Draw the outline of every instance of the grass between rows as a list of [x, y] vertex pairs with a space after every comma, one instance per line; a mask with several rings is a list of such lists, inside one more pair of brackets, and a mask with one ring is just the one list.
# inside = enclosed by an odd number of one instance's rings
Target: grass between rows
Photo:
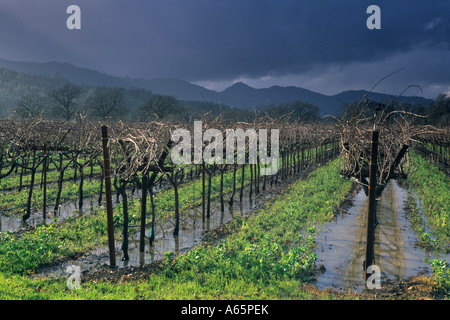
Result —
[[[2, 210], [4, 215], [11, 216], [23, 213], [28, 196], [28, 188], [24, 188], [20, 191], [16, 190], [12, 191], [3, 191], [0, 198], [0, 210]], [[185, 192], [180, 193], [180, 203], [185, 203], [191, 207], [199, 205], [201, 193], [201, 186], [194, 187], [198, 184], [198, 178], [196, 180], [184, 183], [185, 187], [193, 189], [189, 194]], [[69, 181], [64, 181], [61, 196], [61, 201], [74, 200], [79, 199], [79, 182]], [[156, 198], [158, 198], [156, 211], [167, 210], [173, 210], [174, 204], [173, 188], [169, 196], [156, 194]], [[85, 179], [83, 197], [89, 197], [93, 196], [99, 193], [100, 180], [96, 177], [92, 179]], [[36, 182], [31, 203], [33, 209], [37, 210], [42, 209], [43, 201], [43, 191]], [[57, 186], [55, 182], [47, 186], [47, 203], [51, 205], [56, 198], [57, 190]], [[231, 191], [233, 178], [232, 172], [227, 171], [224, 175], [224, 194]], [[216, 175], [212, 177], [212, 188], [214, 197], [218, 197], [218, 190], [220, 175]], [[244, 186], [248, 185], [250, 177], [248, 167], [245, 173], [245, 181]], [[236, 173], [237, 185], [240, 186], [240, 181], [242, 174], [240, 169]], [[7, 178], [11, 181], [17, 177]], [[138, 198], [134, 201], [138, 204]], [[132, 203], [131, 210], [135, 206]], [[10, 183], [15, 184], [15, 182]]]
[[[27, 202], [28, 194], [28, 187], [31, 173], [28, 172], [23, 175], [23, 189], [19, 192], [19, 174], [13, 174], [5, 178], [0, 180], [0, 209], [3, 215], [12, 216], [22, 214]], [[88, 166], [83, 169], [85, 179], [83, 197], [93, 196], [98, 193], [98, 188], [100, 184], [99, 178], [101, 173], [101, 167], [94, 164], [92, 173], [94, 177], [87, 179], [91, 174], [91, 168]], [[79, 196], [78, 187], [79, 181], [71, 181], [76, 169], [72, 167], [65, 171], [65, 181], [63, 185], [61, 197], [62, 201], [71, 200], [76, 200]], [[42, 209], [43, 201], [43, 191], [40, 185], [42, 172], [37, 171], [31, 205], [34, 210]], [[52, 170], [47, 173], [47, 203], [51, 203], [56, 199], [57, 187], [56, 183], [59, 175], [58, 171]], [[189, 183], [193, 190], [193, 196], [185, 198], [180, 197], [180, 203], [186, 203], [191, 207], [199, 205], [201, 188], [200, 187], [195, 190], [195, 185], [199, 183], [197, 179]], [[224, 194], [231, 192], [233, 175], [229, 170], [224, 174]], [[173, 210], [173, 193], [169, 202], [162, 199], [157, 205], [157, 210]], [[312, 148], [306, 151], [313, 160], [316, 156], [316, 152], [319, 156], [323, 151], [332, 146], [332, 144], [323, 145], [319, 150]], [[220, 175], [216, 174], [212, 177], [213, 194], [217, 197]], [[250, 177], [249, 168], [248, 166], [245, 171], [245, 179], [244, 186], [248, 186]], [[242, 174], [240, 168], [236, 173], [236, 180], [239, 188]], [[298, 154], [291, 156], [291, 161], [300, 161]], [[280, 171], [282, 166], [282, 160], [280, 157], [279, 162]], [[55, 169], [54, 165], [50, 163], [50, 169]], [[64, 160], [64, 165], [69, 160]]]
[[[12, 174], [2, 179], [1, 180], [0, 185], [1, 191], [15, 190], [19, 188], [20, 184], [20, 174]], [[59, 172], [55, 170], [47, 172], [47, 184], [56, 183], [58, 180]], [[64, 174], [65, 180], [73, 180], [75, 169], [72, 167], [65, 170]], [[28, 172], [22, 176], [22, 187], [27, 187], [31, 180], [31, 174], [32, 173]], [[102, 174], [102, 168], [97, 165], [92, 168], [92, 175], [97, 177]], [[42, 172], [37, 172], [35, 175], [35, 185], [40, 184], [42, 180]], [[84, 167], [83, 170], [84, 176], [88, 178], [91, 176], [91, 171], [90, 167]], [[79, 177], [79, 169], [76, 169], [78, 175]]]
[[[22, 274], [33, 271], [56, 260], [80, 254], [98, 246], [106, 246], [107, 242], [106, 223], [106, 215], [103, 208], [98, 208], [88, 215], [79, 217], [71, 216], [65, 221], [51, 224], [47, 226], [39, 225], [35, 231], [25, 233], [19, 236], [7, 232], [0, 235], [0, 271], [4, 271]], [[179, 188], [179, 198], [182, 205], [181, 214], [188, 209], [201, 204], [201, 189], [198, 179], [182, 184]], [[156, 213], [163, 213], [157, 220], [157, 226], [161, 220], [171, 218], [171, 212], [174, 208], [174, 192], [172, 188], [158, 192], [155, 196]], [[137, 224], [140, 220], [140, 198], [134, 198], [129, 204], [129, 219], [130, 225]], [[226, 172], [224, 176], [224, 195], [232, 190], [233, 172]], [[218, 195], [217, 189], [220, 182], [220, 176], [216, 175], [212, 177], [211, 183], [213, 191], [212, 200], [217, 201]], [[120, 224], [123, 220], [122, 204], [120, 201], [116, 206], [114, 212], [114, 220]], [[250, 170], [245, 170], [244, 188], [248, 186], [250, 178]], [[239, 169], [236, 173], [236, 180], [240, 181], [242, 173]], [[116, 228], [116, 239], [121, 239], [120, 230]], [[65, 190], [77, 189], [75, 184], [71, 184]]]
[[[26, 188], [20, 191], [6, 192], [2, 193], [0, 199], [0, 209], [5, 216], [13, 216], [24, 213], [26, 206], [29, 190]], [[79, 186], [75, 183], [71, 181], [67, 181], [63, 183], [63, 187], [61, 193], [61, 203], [70, 200], [75, 200], [79, 198]], [[43, 190], [37, 185], [35, 185], [31, 201], [31, 207], [33, 211], [43, 210]], [[99, 194], [99, 190], [100, 182], [93, 179], [92, 181], [86, 180], [83, 186], [83, 196], [86, 197], [94, 196]], [[50, 184], [47, 188], [47, 205], [54, 206], [54, 202], [56, 198], [58, 190], [56, 184]]]
[[413, 152], [410, 154], [411, 164], [411, 173], [408, 177], [407, 181], [410, 192], [408, 199], [408, 203], [412, 211], [411, 220], [415, 229], [418, 234], [419, 242], [424, 246], [430, 249], [441, 250], [445, 252], [450, 252], [450, 178], [445, 174], [422, 157]]
[[[431, 164], [421, 156], [414, 152], [410, 152], [411, 170], [411, 174], [407, 177], [408, 193], [409, 217], [412, 227], [416, 234], [419, 245], [432, 252], [439, 252], [450, 253], [450, 178], [437, 167]], [[450, 262], [443, 259], [431, 259], [429, 262], [431, 266], [433, 280], [437, 283], [439, 291], [449, 294], [450, 290]]]
[[[4, 271], [22, 274], [33, 271], [56, 260], [80, 254], [98, 246], [106, 246], [107, 242], [105, 210], [100, 208], [86, 216], [76, 217], [70, 217], [64, 222], [50, 224], [49, 226], [39, 225], [34, 232], [27, 232], [19, 237], [8, 232], [0, 235], [0, 271]], [[182, 205], [181, 214], [188, 209], [201, 204], [201, 189], [198, 179], [182, 184], [179, 188], [179, 198]], [[157, 225], [161, 220], [171, 218], [171, 213], [174, 209], [174, 192], [172, 188], [158, 192], [155, 196], [156, 213], [164, 213], [157, 219]], [[140, 198], [135, 198], [129, 202], [129, 219], [130, 225], [137, 224], [140, 219]], [[226, 172], [223, 177], [224, 194], [231, 192], [233, 181], [233, 172]], [[220, 176], [216, 175], [212, 177], [212, 200], [217, 201]], [[119, 223], [123, 222], [122, 204], [120, 201], [116, 206], [114, 212], [114, 220]], [[245, 172], [244, 187], [248, 186], [250, 179], [250, 173], [248, 168]], [[65, 189], [63, 195], [69, 191], [77, 188], [76, 184], [70, 183]], [[239, 187], [242, 173], [240, 169], [236, 173], [236, 179]], [[120, 239], [120, 230], [116, 228], [116, 239]], [[91, 182], [85, 182], [86, 186], [90, 189]]]
[[[317, 226], [330, 219], [351, 188], [351, 182], [340, 178], [336, 160], [314, 171], [306, 180], [297, 182], [292, 185], [273, 202], [260, 209], [259, 213], [246, 219], [237, 219], [233, 222], [237, 231], [217, 246], [197, 247], [185, 254], [165, 261], [163, 271], [153, 275], [147, 280], [122, 283], [106, 283], [82, 282], [81, 290], [67, 290], [65, 280], [31, 279], [23, 275], [3, 271], [0, 275], [0, 298], [5, 299], [71, 299], [196, 299], [238, 298], [261, 299], [303, 299], [314, 298], [313, 294], [303, 288], [314, 267], [315, 255], [314, 239]], [[107, 229], [99, 226], [97, 231], [103, 234]], [[95, 230], [95, 226], [80, 226], [87, 227]], [[81, 223], [79, 218], [72, 223]], [[71, 250], [67, 243], [64, 247]]]

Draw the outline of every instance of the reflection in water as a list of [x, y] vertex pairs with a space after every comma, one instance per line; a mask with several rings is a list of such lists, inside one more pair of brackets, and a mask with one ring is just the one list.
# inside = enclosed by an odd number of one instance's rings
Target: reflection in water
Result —
[[[182, 253], [190, 249], [201, 242], [202, 237], [204, 233], [222, 225], [234, 218], [236, 214], [244, 215], [251, 211], [253, 201], [247, 197], [243, 203], [236, 203], [231, 207], [226, 205], [223, 212], [220, 209], [220, 204], [211, 204], [211, 214], [210, 218], [203, 221], [201, 208], [197, 208], [183, 211], [182, 217], [180, 217], [180, 228], [178, 236], [172, 236], [173, 223], [173, 219], [169, 219], [165, 222], [158, 222], [155, 229], [155, 239], [151, 248], [149, 245], [147, 240], [146, 242], [145, 254], [143, 258], [139, 251], [139, 230], [129, 241], [129, 261], [117, 261], [118, 267], [127, 266], [133, 266], [145, 264], [165, 258], [166, 252], [172, 252], [176, 254]], [[118, 251], [120, 257], [122, 252]], [[106, 260], [102, 263], [109, 263]]]
[[[81, 216], [86, 215], [99, 209], [100, 206], [105, 207], [103, 196], [99, 205], [98, 200], [98, 196], [86, 197], [83, 200], [83, 204], [81, 208], [79, 208], [78, 200], [71, 200], [63, 201], [59, 206], [55, 215], [54, 210], [54, 205], [50, 204], [47, 208], [47, 215], [45, 221], [46, 224], [52, 224], [56, 219], [60, 222], [62, 222], [68, 218], [74, 216]], [[44, 223], [43, 212], [41, 209], [33, 208], [29, 219], [24, 222], [22, 219], [22, 215], [18, 214], [11, 216], [0, 215], [0, 232], [5, 232], [7, 231], [14, 232]], [[140, 196], [142, 190], [134, 190], [131, 195], [129, 195], [131, 201], [135, 198]], [[114, 207], [121, 198], [117, 193], [113, 193], [112, 202]], [[159, 188], [158, 186], [154, 186], [154, 193], [166, 188]]]
[[[54, 210], [53, 206], [48, 206], [47, 211], [47, 215], [45, 221], [46, 224], [50, 224], [54, 222], [56, 217], [60, 223], [61, 222], [72, 216], [82, 216], [98, 209], [98, 201], [93, 198], [85, 198], [81, 209], [78, 209], [78, 201], [67, 201], [58, 206], [59, 207], [56, 215], [54, 215]], [[4, 232], [9, 231], [13, 232], [40, 224], [44, 222], [42, 210], [36, 210], [30, 214], [30, 218], [24, 222], [21, 215], [7, 216], [0, 215], [0, 232]], [[113, 206], [116, 202], [115, 197], [113, 197]]]
[[[319, 248], [317, 252], [317, 264], [323, 264], [326, 269], [325, 273], [318, 276], [316, 285], [320, 288], [332, 287], [338, 289], [349, 289], [360, 290], [364, 289], [363, 264], [365, 257], [367, 198], [361, 188], [354, 196], [352, 207], [334, 221], [326, 224], [316, 238]], [[407, 198], [405, 190], [399, 186], [396, 181], [391, 181], [384, 190], [381, 198], [377, 202], [377, 219], [379, 223], [375, 231], [375, 263], [381, 270], [381, 280], [397, 280], [416, 275], [420, 272], [428, 273], [428, 266], [424, 261], [427, 255], [420, 249], [415, 246], [415, 237], [409, 226], [409, 222], [403, 209], [404, 203]]]

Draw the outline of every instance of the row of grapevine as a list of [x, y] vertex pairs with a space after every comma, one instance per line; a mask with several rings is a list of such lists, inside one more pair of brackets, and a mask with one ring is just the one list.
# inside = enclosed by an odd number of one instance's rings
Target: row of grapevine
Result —
[[[174, 202], [175, 218], [173, 234], [179, 233], [180, 205], [176, 190], [188, 180], [203, 185], [202, 205], [204, 218], [210, 217], [211, 197], [211, 181], [213, 176], [219, 176], [219, 200], [223, 211], [226, 202], [231, 206], [238, 193], [241, 202], [244, 186], [248, 187], [250, 196], [259, 194], [267, 188], [303, 171], [311, 164], [327, 162], [338, 154], [338, 137], [334, 127], [323, 125], [307, 125], [295, 124], [269, 119], [260, 119], [252, 123], [225, 124], [219, 121], [203, 122], [202, 133], [211, 127], [226, 135], [226, 130], [239, 128], [246, 131], [259, 133], [259, 129], [279, 129], [279, 142], [280, 168], [273, 176], [261, 175], [260, 160], [255, 164], [200, 163], [189, 165], [175, 165], [169, 156], [170, 151], [174, 144], [171, 139], [173, 131], [183, 126], [176, 124], [154, 122], [144, 123], [131, 123], [117, 122], [108, 124], [109, 135], [108, 146], [112, 166], [111, 176], [118, 201], [120, 198], [123, 220], [123, 249], [126, 258], [129, 223], [127, 215], [127, 199], [136, 189], [140, 191], [141, 205], [141, 244], [144, 248], [144, 237], [146, 229], [151, 228], [149, 240], [151, 245], [155, 235], [155, 217], [153, 198], [156, 185], [165, 186], [174, 190]], [[26, 121], [8, 121], [0, 122], [0, 177], [4, 183], [18, 176], [17, 190], [28, 192], [23, 216], [24, 222], [31, 216], [33, 194], [44, 193], [42, 203], [37, 204], [43, 209], [44, 223], [48, 207], [52, 206], [54, 216], [62, 200], [64, 182], [70, 180], [77, 185], [78, 204], [81, 209], [86, 193], [85, 185], [89, 182], [93, 185], [94, 193], [99, 202], [104, 199], [104, 185], [101, 128], [102, 124], [88, 121], [70, 122], [56, 122], [40, 120]], [[226, 196], [223, 191], [223, 176], [228, 173], [234, 173], [233, 192]], [[241, 174], [242, 181], [235, 180], [237, 170], [250, 173], [250, 181], [243, 181], [249, 174]], [[51, 190], [55, 197], [46, 199], [45, 194]], [[193, 134], [194, 125], [184, 127]], [[248, 161], [248, 144], [246, 140], [246, 156]], [[14, 194], [14, 184], [8, 188]], [[147, 217], [151, 217], [151, 222], [147, 223]], [[148, 199], [151, 205], [147, 207]], [[35, 187], [39, 182], [40, 188]]]

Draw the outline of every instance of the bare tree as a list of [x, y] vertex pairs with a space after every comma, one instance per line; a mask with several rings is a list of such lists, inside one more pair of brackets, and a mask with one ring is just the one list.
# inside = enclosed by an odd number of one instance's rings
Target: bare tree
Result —
[[48, 102], [47, 98], [36, 95], [28, 95], [19, 99], [16, 103], [16, 107], [13, 111], [19, 118], [24, 119], [35, 118], [43, 116], [47, 108]]
[[56, 116], [61, 118], [67, 121], [73, 120], [78, 110], [78, 104], [77, 100], [81, 95], [82, 91], [81, 87], [76, 86], [72, 84], [67, 84], [62, 87], [52, 92], [50, 96], [55, 102], [54, 109]]
[[268, 112], [269, 115], [274, 118], [286, 117], [292, 121], [296, 121], [300, 123], [304, 123], [311, 122], [319, 118], [319, 108], [310, 103], [297, 100], [295, 101], [286, 103], [282, 103], [276, 106], [270, 106]]
[[436, 123], [443, 127], [448, 126], [450, 123], [450, 95], [443, 94], [439, 94], [437, 98], [434, 101], [432, 107], [434, 119]]
[[92, 112], [92, 115], [102, 120], [111, 119], [117, 118], [123, 111], [124, 105], [124, 97], [122, 88], [115, 88], [101, 87], [96, 89], [95, 93], [87, 99], [86, 103], [86, 107]]
[[177, 100], [172, 96], [160, 95], [154, 95], [149, 98], [146, 102], [141, 108], [144, 114], [145, 119], [149, 118], [151, 115], [155, 115], [159, 120], [166, 118], [169, 115], [173, 113], [179, 108], [179, 104]]

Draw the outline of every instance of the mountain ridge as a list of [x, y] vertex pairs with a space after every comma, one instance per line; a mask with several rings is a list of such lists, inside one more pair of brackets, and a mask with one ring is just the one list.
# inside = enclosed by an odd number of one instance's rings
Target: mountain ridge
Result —
[[[254, 88], [242, 82], [237, 82], [220, 92], [208, 89], [196, 84], [180, 79], [144, 79], [115, 76], [86, 68], [77, 67], [69, 63], [57, 62], [28, 62], [12, 61], [0, 58], [0, 68], [3, 68], [27, 74], [42, 74], [54, 77], [60, 77], [79, 85], [85, 84], [89, 85], [134, 88], [141, 88], [150, 91], [155, 94], [171, 95], [180, 100], [203, 101], [207, 102], [222, 103], [237, 108], [256, 108], [260, 106], [290, 102], [299, 100], [317, 105], [323, 114], [335, 114], [339, 112], [343, 105], [359, 100], [367, 93], [367, 98], [381, 103], [393, 100], [397, 96], [373, 92], [368, 93], [365, 90], [347, 90], [335, 95], [326, 95], [303, 88], [294, 86], [283, 86], [275, 85], [268, 88]], [[430, 100], [422, 97], [399, 97], [398, 102], [403, 102], [407, 101], [416, 104], [427, 105]]]

